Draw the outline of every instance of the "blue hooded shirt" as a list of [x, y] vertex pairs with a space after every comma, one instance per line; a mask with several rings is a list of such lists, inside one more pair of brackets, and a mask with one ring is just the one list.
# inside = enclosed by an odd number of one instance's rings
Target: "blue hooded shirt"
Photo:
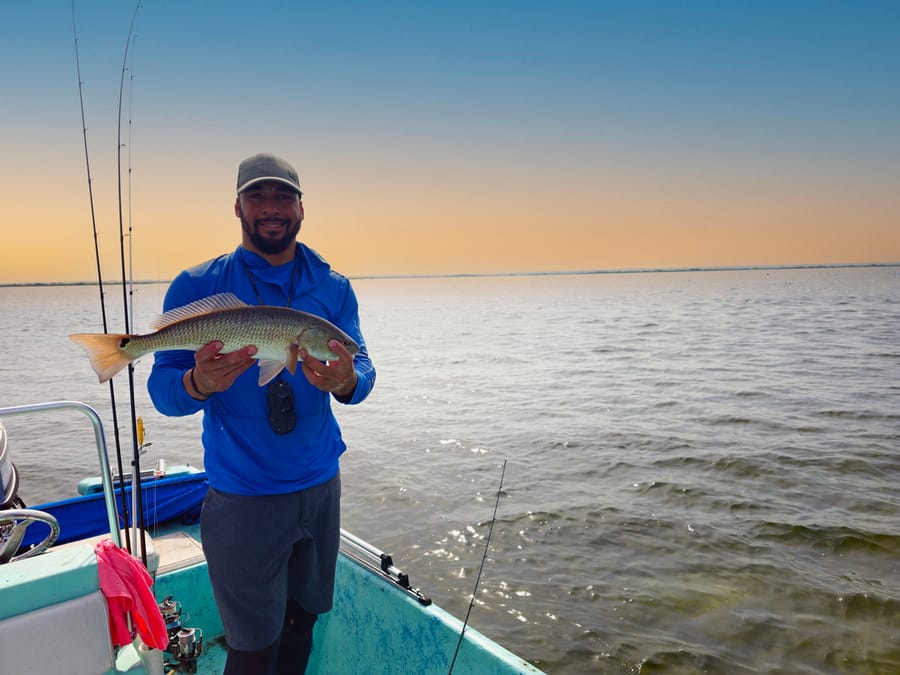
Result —
[[[294, 376], [284, 369], [279, 377], [289, 382], [294, 392], [297, 423], [292, 433], [277, 435], [268, 424], [267, 388], [258, 386], [258, 366], [253, 366], [240, 376], [230, 388], [203, 401], [194, 400], [184, 388], [182, 377], [195, 363], [192, 351], [173, 350], [157, 352], [148, 382], [148, 391], [156, 409], [164, 415], [183, 416], [203, 411], [204, 464], [211, 486], [222, 492], [244, 495], [280, 494], [298, 491], [330, 480], [339, 471], [339, 458], [346, 448], [331, 408], [331, 395], [310, 385], [299, 368]], [[364, 400], [374, 386], [375, 374], [360, 328], [357, 299], [348, 279], [332, 270], [329, 264], [309, 247], [297, 242], [296, 261], [273, 267], [262, 257], [240, 246], [234, 251], [184, 271], [175, 278], [164, 297], [164, 312], [214, 294], [231, 292], [250, 305], [287, 306], [290, 293], [290, 307], [323, 317], [343, 330], [361, 346], [353, 361], [359, 381], [351, 398], [343, 403], [356, 404]], [[292, 283], [296, 263], [298, 276]]]

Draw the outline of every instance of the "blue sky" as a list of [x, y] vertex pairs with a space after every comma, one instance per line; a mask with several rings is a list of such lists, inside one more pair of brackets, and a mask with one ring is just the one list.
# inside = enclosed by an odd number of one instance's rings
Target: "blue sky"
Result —
[[[188, 264], [232, 248], [238, 233], [230, 211], [236, 162], [259, 150], [279, 152], [297, 165], [307, 191], [305, 238], [349, 273], [504, 271], [718, 265], [900, 261], [900, 204], [894, 193], [900, 180], [900, 2], [261, 2], [257, 3], [145, 1], [138, 13], [127, 72], [126, 111], [130, 121], [136, 231], [144, 237], [145, 276], [167, 278]], [[55, 244], [35, 252], [29, 236], [13, 236], [7, 251], [22, 247], [0, 274], [0, 282], [53, 274], [81, 279], [93, 251], [82, 247], [86, 188], [69, 2], [42, 0], [5, 6], [0, 35], [1, 140], [5, 149], [4, 182], [11, 198], [3, 228], [13, 227], [29, 210], [51, 184], [69, 208], [40, 210]], [[83, 0], [75, 5], [90, 150], [103, 241], [115, 240], [115, 164], [119, 81], [133, 3]], [[184, 236], [185, 250], [173, 255], [172, 241]]]

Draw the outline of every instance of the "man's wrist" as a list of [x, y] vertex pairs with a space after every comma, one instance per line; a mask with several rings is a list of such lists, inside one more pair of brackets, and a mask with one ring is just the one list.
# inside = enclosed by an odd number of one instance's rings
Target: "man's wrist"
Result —
[[196, 400], [201, 401], [207, 400], [212, 394], [212, 392], [208, 393], [203, 391], [198, 387], [194, 374], [194, 368], [192, 368], [188, 371], [189, 377], [187, 378], [190, 384], [190, 388], [187, 390], [189, 395]]
[[346, 384], [339, 389], [332, 392], [333, 394], [339, 401], [344, 402], [351, 400], [355, 392], [358, 382], [358, 374], [354, 371], [352, 378], [349, 379]]

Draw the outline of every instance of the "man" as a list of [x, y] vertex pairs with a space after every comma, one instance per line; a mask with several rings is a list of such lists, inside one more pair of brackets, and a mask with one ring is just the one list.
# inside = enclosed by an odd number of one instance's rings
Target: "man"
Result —
[[273, 155], [257, 154], [239, 164], [235, 213], [242, 225], [242, 243], [233, 251], [180, 273], [172, 283], [163, 302], [166, 311], [220, 292], [231, 292], [249, 304], [288, 306], [323, 317], [338, 326], [360, 345], [354, 358], [338, 340], [329, 345], [341, 358], [324, 363], [299, 350], [300, 369], [292, 376], [285, 369], [270, 385], [259, 387], [253, 344], [226, 354], [217, 340], [196, 351], [157, 352], [147, 387], [155, 406], [162, 414], [180, 416], [203, 411], [204, 462], [210, 485], [201, 516], [202, 543], [228, 646], [225, 675], [255, 675], [304, 672], [312, 643], [312, 628], [317, 615], [331, 609], [339, 535], [340, 480], [339, 457], [346, 448], [331, 409], [331, 397], [344, 404], [359, 404], [371, 391], [376, 376], [360, 330], [357, 299], [348, 280], [334, 271], [318, 254], [297, 240], [304, 213], [298, 174], [289, 163]]

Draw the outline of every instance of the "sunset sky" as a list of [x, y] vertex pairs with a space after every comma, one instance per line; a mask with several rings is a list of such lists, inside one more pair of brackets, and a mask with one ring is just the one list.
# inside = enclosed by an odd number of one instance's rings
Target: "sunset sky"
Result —
[[[236, 166], [242, 158], [262, 150], [282, 155], [298, 167], [305, 193], [302, 238], [347, 275], [502, 272], [879, 262], [900, 262], [900, 2], [737, 2], [462, 0], [454, 2], [265, 1], [255, 3], [145, 0], [137, 16], [125, 79], [122, 156], [125, 228], [133, 227], [134, 278], [166, 280], [188, 266], [235, 248], [240, 232], [233, 211]], [[95, 280], [96, 272], [69, 0], [5, 3], [0, 31], [0, 196], [0, 283]], [[105, 275], [119, 275], [119, 228], [116, 179], [119, 87], [134, 2], [83, 0], [74, 3], [97, 226]]]

